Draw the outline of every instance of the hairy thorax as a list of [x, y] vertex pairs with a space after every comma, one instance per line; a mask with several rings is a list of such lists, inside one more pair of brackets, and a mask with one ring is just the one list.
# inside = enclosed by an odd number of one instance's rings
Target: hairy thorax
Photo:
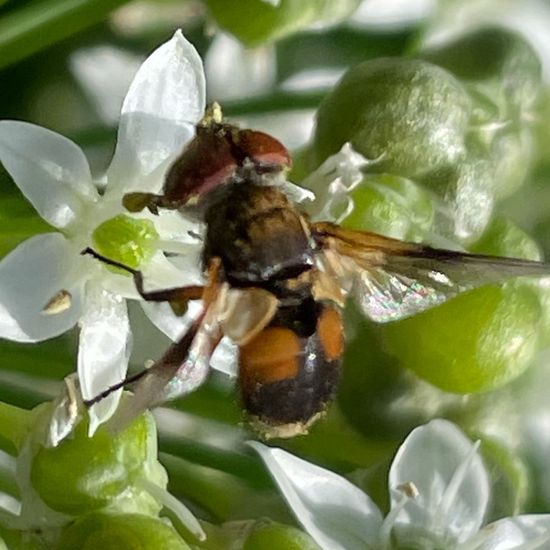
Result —
[[279, 188], [272, 186], [256, 185], [246, 182], [236, 182], [226, 186], [222, 193], [215, 197], [208, 206], [205, 213], [205, 222], [208, 227], [204, 251], [204, 260], [206, 264], [211, 257], [217, 256], [221, 258], [226, 278], [234, 285], [243, 286], [258, 284], [262, 286], [268, 283], [278, 280], [296, 277], [313, 266], [313, 254], [306, 228], [302, 218]]

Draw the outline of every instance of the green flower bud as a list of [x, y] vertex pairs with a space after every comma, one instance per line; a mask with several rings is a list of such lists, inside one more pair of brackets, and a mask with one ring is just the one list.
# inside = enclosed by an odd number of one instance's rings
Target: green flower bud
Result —
[[436, 226], [440, 232], [453, 240], [457, 240], [463, 244], [467, 244], [479, 238], [489, 222], [493, 210], [494, 200], [494, 168], [491, 162], [470, 153], [461, 163], [452, 169], [441, 173], [440, 179], [432, 178], [424, 180], [425, 186], [433, 189], [443, 199], [442, 208], [438, 210]]
[[[460, 393], [484, 391], [501, 386], [521, 374], [531, 363], [538, 349], [542, 314], [538, 287], [524, 280], [517, 279], [500, 286], [486, 286], [463, 294], [438, 307], [405, 320], [380, 327], [379, 331], [385, 350], [396, 358], [401, 366], [410, 368], [422, 378], [444, 390]], [[538, 254], [536, 244], [508, 221], [497, 218], [472, 250], [479, 253], [532, 258], [536, 258]]]
[[490, 158], [494, 167], [495, 197], [498, 201], [511, 195], [525, 183], [535, 156], [535, 148], [534, 139], [531, 130], [526, 128], [512, 129], [505, 129], [495, 137], [490, 152]]
[[434, 212], [433, 205], [429, 196], [423, 189], [410, 180], [389, 174], [381, 174], [368, 177], [350, 193], [354, 206], [353, 210], [341, 224], [345, 227], [366, 230], [405, 240], [421, 240], [425, 233], [430, 230], [433, 222]]
[[96, 228], [93, 234], [93, 244], [96, 251], [108, 258], [136, 269], [144, 262], [148, 261], [155, 251], [154, 244], [158, 236], [152, 221], [145, 219], [138, 219], [122, 214], [104, 222]]
[[525, 286], [517, 287], [509, 285], [503, 287], [487, 286], [461, 295], [438, 307], [397, 323], [391, 323], [381, 328], [381, 337], [388, 352], [396, 357], [400, 365], [412, 369], [416, 374], [438, 387], [450, 392], [463, 393], [486, 391], [503, 385], [523, 373], [532, 361], [537, 351], [540, 310], [539, 301], [535, 291]]
[[63, 532], [55, 550], [122, 550], [186, 550], [190, 548], [170, 525], [159, 519], [137, 514], [116, 514], [94, 513], [80, 518]]
[[[533, 239], [508, 219], [501, 217], [497, 217], [493, 221], [481, 239], [472, 247], [472, 251], [477, 252], [536, 260], [540, 260], [542, 256], [540, 248]], [[528, 286], [536, 292], [541, 305], [540, 327], [541, 335], [541, 346], [550, 343], [550, 285], [547, 279], [534, 278], [518, 280], [516, 284], [520, 284]]]
[[506, 218], [498, 216], [493, 219], [480, 239], [471, 247], [471, 252], [478, 253], [520, 258], [534, 260], [540, 260], [541, 256], [540, 248], [534, 240], [512, 222]]
[[345, 142], [351, 141], [354, 149], [370, 159], [380, 159], [370, 167], [377, 172], [388, 172], [414, 179], [454, 165], [461, 160], [465, 153], [464, 136], [469, 124], [471, 102], [466, 90], [450, 73], [429, 63], [419, 60], [396, 58], [382, 58], [365, 62], [349, 70], [319, 107], [314, 143], [317, 164], [338, 151]]
[[423, 58], [450, 71], [462, 81], [477, 82], [488, 83], [487, 94], [510, 114], [531, 108], [541, 91], [541, 64], [534, 50], [520, 35], [501, 27], [489, 27], [477, 30], [435, 49], [427, 50], [421, 54]]
[[282, 0], [273, 4], [265, 0], [239, 0], [238, 10], [233, 3], [222, 0], [205, 0], [211, 15], [222, 28], [235, 36], [248, 47], [252, 47], [268, 42], [276, 40], [314, 24], [334, 24], [346, 17], [359, 5], [360, 0], [340, 0], [336, 2], [332, 0]]
[[264, 523], [255, 527], [244, 543], [243, 550], [319, 550], [319, 547], [309, 535], [298, 529], [290, 526], [278, 523]]
[[39, 447], [32, 459], [30, 476], [32, 485], [40, 497], [51, 509], [71, 515], [77, 515], [109, 507], [113, 510], [148, 513], [158, 513], [160, 506], [147, 492], [139, 488], [139, 479], [146, 479], [158, 485], [164, 486], [166, 482], [165, 472], [156, 459], [156, 432], [154, 420], [150, 414], [143, 414], [122, 432], [115, 435], [101, 427], [92, 438], [88, 437], [86, 421], [77, 425], [72, 438], [63, 440], [56, 448]]

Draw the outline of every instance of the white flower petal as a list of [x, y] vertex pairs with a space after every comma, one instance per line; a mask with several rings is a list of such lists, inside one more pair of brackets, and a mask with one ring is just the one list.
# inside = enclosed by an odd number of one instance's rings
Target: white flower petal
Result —
[[[204, 226], [199, 221], [177, 211], [165, 210], [160, 210], [159, 215], [152, 218], [156, 229], [161, 239], [173, 241], [179, 244], [189, 245], [189, 244], [200, 247], [200, 240], [196, 237], [203, 233]], [[194, 233], [191, 236], [190, 232]], [[188, 249], [186, 247], [185, 253]]]
[[550, 514], [539, 515], [524, 515], [515, 517], [505, 518], [490, 524], [480, 531], [479, 536], [483, 541], [480, 546], [475, 547], [479, 550], [533, 550], [538, 549], [542, 550], [550, 547]]
[[82, 417], [79, 409], [79, 405], [81, 401], [80, 394], [80, 390], [76, 373], [72, 373], [64, 379], [64, 388], [55, 400], [51, 404], [51, 415], [49, 423], [49, 429], [46, 435], [45, 446], [49, 448], [55, 447], [68, 436], [73, 432], [76, 426]]
[[[182, 150], [184, 145], [194, 135], [194, 126], [201, 118], [204, 112], [205, 100], [205, 83], [202, 62], [194, 47], [185, 39], [181, 31], [177, 31], [173, 38], [154, 51], [141, 66], [132, 83], [123, 104], [115, 154], [108, 172], [109, 192], [120, 192], [143, 187], [143, 181], [156, 169]], [[152, 193], [157, 189], [148, 188]]]
[[171, 511], [184, 526], [196, 537], [202, 541], [206, 540], [206, 535], [199, 522], [188, 507], [162, 487], [142, 477], [135, 483], [144, 489], [167, 509]]
[[130, 275], [115, 273], [109, 271], [105, 267], [96, 275], [95, 279], [103, 288], [111, 293], [127, 299], [131, 299], [140, 300], [141, 298], [136, 288], [133, 277]]
[[[21, 244], [0, 262], [0, 337], [27, 342], [36, 342], [57, 336], [73, 327], [82, 313], [82, 279], [79, 275], [80, 256], [60, 233], [49, 233], [34, 236]], [[43, 312], [43, 308], [61, 289], [71, 293], [71, 303], [69, 308], [62, 312], [48, 315]]]
[[378, 539], [378, 533], [382, 523], [381, 513], [367, 495], [344, 478], [292, 455], [278, 448], [271, 448], [257, 442], [248, 442], [261, 456], [298, 520], [319, 545], [325, 550], [364, 550], [375, 546]]
[[417, 496], [408, 500], [397, 515], [396, 530], [404, 539], [411, 536], [411, 531], [425, 531], [440, 538], [447, 545], [466, 540], [479, 530], [487, 507], [489, 496], [489, 484], [487, 472], [474, 444], [453, 423], [443, 420], [435, 420], [412, 431], [398, 451], [390, 469], [389, 484], [392, 501], [392, 508], [398, 506], [402, 496], [398, 490], [403, 484], [412, 483], [418, 492]]
[[157, 252], [147, 265], [143, 269], [144, 282], [146, 289], [166, 289], [190, 285], [202, 284], [202, 274], [200, 268], [201, 263], [199, 258], [201, 253], [201, 247], [190, 247], [188, 255], [180, 257], [176, 256], [169, 259], [161, 252]]
[[307, 201], [314, 201], [316, 197], [314, 193], [310, 190], [296, 185], [288, 181], [283, 183], [282, 188], [284, 192], [293, 202], [297, 203], [301, 203]]
[[[83, 315], [80, 322], [81, 327], [78, 357], [78, 372], [82, 395], [85, 400], [91, 399], [112, 385], [122, 381], [126, 374], [131, 344], [131, 336], [125, 301], [120, 297], [107, 292], [96, 284], [88, 283], [86, 290], [86, 297]], [[89, 412], [90, 420], [89, 432], [92, 436], [98, 426], [110, 418], [115, 411], [121, 394], [121, 390], [113, 393], [92, 407]]]
[[364, 177], [362, 170], [369, 165], [376, 164], [378, 159], [369, 160], [354, 150], [349, 142], [343, 145], [339, 152], [329, 157], [311, 174], [302, 182], [303, 186], [314, 191], [317, 200], [312, 205], [306, 205], [307, 212], [314, 219], [335, 221], [339, 224], [353, 209], [354, 205], [349, 193], [362, 182]]
[[97, 200], [98, 194], [92, 183], [90, 171], [86, 158], [80, 148], [70, 140], [54, 132], [32, 124], [19, 121], [0, 120], [0, 161], [12, 177], [22, 192], [43, 218], [55, 227], [65, 227], [80, 215], [83, 203]]
[[203, 309], [199, 301], [190, 302], [186, 313], [181, 316], [175, 314], [169, 304], [164, 302], [160, 303], [142, 301], [140, 304], [144, 312], [149, 319], [156, 327], [173, 341], [179, 340], [183, 335], [188, 330], [192, 323], [198, 316]]

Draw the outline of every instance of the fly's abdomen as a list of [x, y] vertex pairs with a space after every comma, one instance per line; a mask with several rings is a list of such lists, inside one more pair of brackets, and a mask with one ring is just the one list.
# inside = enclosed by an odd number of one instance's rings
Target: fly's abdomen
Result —
[[270, 325], [246, 345], [240, 348], [240, 381], [243, 404], [255, 428], [266, 437], [289, 437], [306, 432], [309, 425], [323, 413], [334, 394], [339, 377], [344, 343], [341, 315], [333, 306], [318, 304], [314, 332], [307, 336], [301, 336], [292, 328], [292, 321], [286, 322], [286, 326]]

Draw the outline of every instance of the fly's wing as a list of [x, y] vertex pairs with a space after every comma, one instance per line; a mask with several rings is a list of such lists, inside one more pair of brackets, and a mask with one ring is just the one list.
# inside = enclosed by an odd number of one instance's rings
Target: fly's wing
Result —
[[433, 248], [419, 244], [400, 241], [367, 232], [348, 230], [331, 223], [322, 222], [311, 225], [311, 235], [319, 249], [318, 260], [320, 269], [336, 280], [345, 293], [352, 292], [365, 315], [376, 322], [386, 322], [405, 318], [442, 303], [463, 291], [518, 276], [550, 276], [550, 265], [533, 261], [493, 256], [471, 254]]
[[225, 282], [219, 286], [214, 297], [179, 341], [172, 344], [166, 353], [150, 368], [137, 375], [133, 395], [122, 402], [116, 414], [110, 423], [110, 427], [116, 431], [122, 429], [146, 409], [168, 400], [183, 396], [195, 390], [205, 381], [210, 369], [210, 361], [213, 353], [224, 334], [240, 345], [248, 341], [266, 326], [274, 316], [277, 308], [277, 299], [270, 293], [262, 289], [232, 289]]
[[217, 320], [212, 313], [213, 305], [210, 305], [194, 322], [181, 339], [170, 346], [165, 354], [148, 369], [129, 379], [125, 382], [130, 383], [135, 382], [133, 389], [133, 394], [122, 401], [116, 413], [109, 422], [109, 427], [115, 431], [120, 431], [147, 409], [165, 401], [188, 394], [200, 386], [205, 380], [208, 374], [210, 358], [221, 337]]

